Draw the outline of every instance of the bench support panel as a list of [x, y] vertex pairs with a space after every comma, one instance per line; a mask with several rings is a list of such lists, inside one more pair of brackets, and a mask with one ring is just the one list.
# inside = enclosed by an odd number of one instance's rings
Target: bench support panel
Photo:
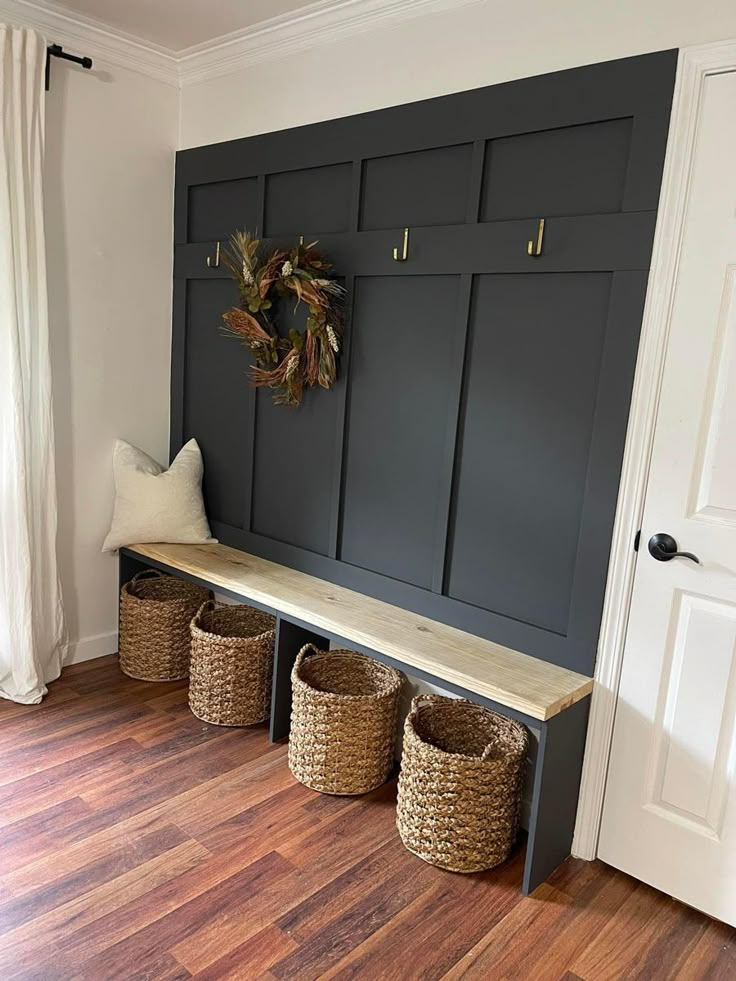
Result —
[[270, 729], [270, 740], [274, 742], [289, 735], [291, 712], [291, 672], [299, 650], [306, 644], [311, 643], [323, 650], [329, 649], [329, 639], [279, 616], [277, 622], [275, 644]]
[[526, 858], [522, 889], [524, 894], [530, 893], [545, 880], [571, 853], [581, 777], [590, 699], [585, 698], [541, 725], [538, 754], [535, 771]]

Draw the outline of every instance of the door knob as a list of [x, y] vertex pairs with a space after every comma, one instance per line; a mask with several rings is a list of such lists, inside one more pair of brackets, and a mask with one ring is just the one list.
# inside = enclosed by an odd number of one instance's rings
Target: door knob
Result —
[[687, 558], [700, 565], [700, 559], [691, 552], [683, 551], [678, 551], [678, 546], [676, 540], [670, 535], [666, 533], [657, 533], [651, 537], [648, 543], [648, 549], [651, 556], [658, 561], [666, 562], [678, 556]]

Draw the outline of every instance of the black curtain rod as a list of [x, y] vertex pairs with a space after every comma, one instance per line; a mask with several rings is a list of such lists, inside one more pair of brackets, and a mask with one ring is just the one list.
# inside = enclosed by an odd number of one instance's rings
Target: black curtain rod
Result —
[[73, 55], [65, 51], [61, 45], [55, 44], [47, 46], [47, 52], [45, 74], [45, 89], [49, 92], [50, 84], [50, 65], [51, 57], [55, 57], [81, 65], [85, 69], [91, 69], [93, 65], [92, 59], [88, 57]]

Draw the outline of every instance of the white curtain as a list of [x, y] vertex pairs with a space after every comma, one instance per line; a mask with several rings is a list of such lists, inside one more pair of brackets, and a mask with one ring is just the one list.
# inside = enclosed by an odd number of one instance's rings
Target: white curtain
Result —
[[46, 43], [36, 32], [0, 25], [0, 696], [22, 703], [38, 703], [46, 692], [46, 683], [58, 677], [65, 650], [65, 633], [56, 559], [56, 505], [42, 183], [44, 139], [44, 76]]

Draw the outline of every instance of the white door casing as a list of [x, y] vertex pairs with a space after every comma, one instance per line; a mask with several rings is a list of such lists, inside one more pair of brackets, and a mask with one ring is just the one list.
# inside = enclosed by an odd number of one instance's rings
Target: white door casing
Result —
[[[598, 853], [604, 860], [727, 922], [736, 923], [736, 402], [736, 71], [708, 74], [703, 81], [666, 354], [620, 682]], [[699, 554], [701, 566], [683, 557], [659, 563], [646, 551], [648, 538], [656, 532], [669, 532], [683, 549]]]
[[712, 75], [736, 69], [736, 39], [685, 48], [680, 51], [649, 280], [629, 418], [595, 671], [595, 677], [573, 848], [573, 855], [590, 860], [596, 857], [615, 710], [637, 556], [633, 549], [635, 534], [641, 526], [658, 403], [684, 229], [703, 91], [706, 81]]

